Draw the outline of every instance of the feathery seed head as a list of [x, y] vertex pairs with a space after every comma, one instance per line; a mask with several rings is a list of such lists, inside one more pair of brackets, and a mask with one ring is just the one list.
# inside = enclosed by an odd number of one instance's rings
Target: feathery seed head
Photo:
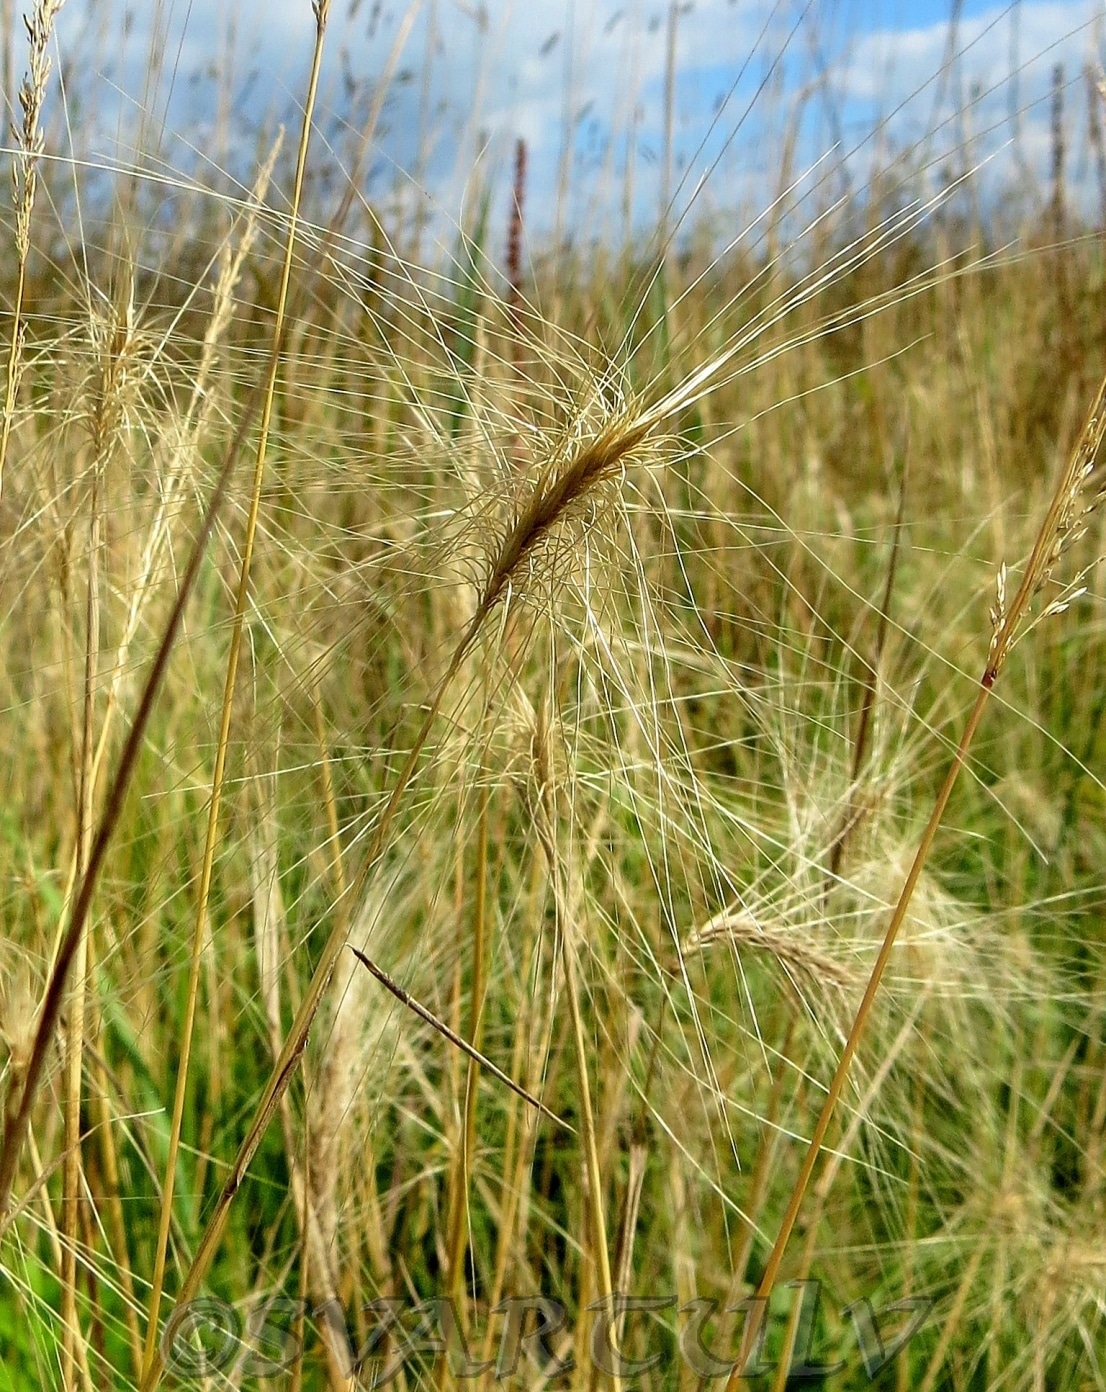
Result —
[[507, 594], [525, 588], [541, 553], [565, 524], [579, 517], [595, 501], [599, 486], [617, 476], [649, 433], [649, 425], [630, 408], [608, 419], [593, 437], [580, 445], [563, 461], [554, 460], [540, 475], [528, 499], [523, 504], [493, 556], [476, 615], [480, 622]]
[[[996, 602], [990, 611], [992, 634], [985, 684], [992, 684], [1015, 643], [1025, 630], [1025, 622], [1037, 597], [1047, 588], [1062, 557], [1085, 535], [1089, 517], [1106, 495], [1106, 477], [1100, 467], [1099, 456], [1106, 433], [1106, 382], [1104, 378], [1060, 480], [1032, 551], [1020, 586], [1009, 607], [1006, 602], [1006, 564], [1000, 567], [996, 587]], [[1086, 589], [1080, 585], [1087, 570], [1081, 571], [1042, 612], [1042, 618], [1063, 612]]]
[[39, 123], [51, 66], [48, 48], [56, 16], [65, 0], [39, 0], [32, 14], [24, 17], [29, 46], [29, 67], [17, 94], [22, 115], [21, 125], [11, 127], [19, 154], [13, 169], [13, 199], [16, 210], [16, 245], [20, 259], [25, 259], [29, 250], [30, 220], [37, 182], [37, 163], [43, 149], [43, 137]]
[[681, 949], [684, 956], [694, 951], [702, 952], [712, 945], [725, 943], [738, 950], [745, 949], [763, 952], [773, 959], [789, 979], [798, 977], [808, 986], [847, 991], [856, 987], [858, 975], [844, 962], [831, 955], [818, 945], [811, 934], [803, 929], [791, 926], [763, 924], [735, 906], [714, 916], [687, 938]]

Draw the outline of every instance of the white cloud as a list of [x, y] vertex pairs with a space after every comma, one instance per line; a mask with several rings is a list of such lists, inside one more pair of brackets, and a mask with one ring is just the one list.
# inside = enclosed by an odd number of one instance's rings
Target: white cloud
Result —
[[[941, 76], [950, 45], [947, 22], [903, 26], [872, 3], [823, 14], [814, 4], [793, 33], [799, 0], [695, 0], [681, 5], [676, 28], [675, 154], [691, 188], [719, 157], [708, 196], [721, 207], [759, 183], [762, 200], [774, 190], [798, 93], [805, 95], [793, 159], [811, 164], [839, 134], [846, 147], [861, 143], [875, 121], [888, 117], [885, 139], [899, 151], [928, 138], [935, 158], [947, 156], [969, 125], [953, 119], [933, 137], [930, 127], [974, 96], [970, 117], [977, 159], [993, 153], [1014, 131], [1010, 113], [1018, 108], [1022, 150], [1036, 161], [1047, 155], [1048, 96], [1053, 66], [1061, 62], [1072, 85], [1071, 110], [1083, 100], [1080, 70], [1094, 49], [1096, 6], [1089, 0], [1031, 0], [972, 13], [960, 24], [953, 65]], [[390, 90], [375, 166], [376, 187], [421, 176], [450, 220], [478, 179], [495, 175], [502, 184], [516, 135], [529, 143], [533, 216], [550, 221], [566, 129], [571, 128], [576, 211], [625, 197], [627, 158], [630, 154], [637, 209], [656, 208], [663, 137], [669, 0], [422, 0]], [[303, 88], [314, 34], [310, 0], [244, 0], [232, 7], [217, 0], [164, 5], [166, 63], [152, 106], [183, 136], [215, 129], [218, 67], [232, 14], [239, 116], [287, 115]], [[140, 7], [126, 42], [117, 41], [124, 5], [70, 0], [58, 22], [62, 51], [95, 51], [103, 139], [118, 129], [120, 89], [134, 106], [144, 101], [149, 21]], [[320, 123], [328, 135], [337, 129], [325, 114], [349, 109], [345, 78], [365, 85], [361, 115], [406, 13], [406, 0], [333, 0]], [[727, 155], [719, 154], [750, 101], [753, 109]], [[736, 82], [736, 90], [712, 129], [716, 106]]]

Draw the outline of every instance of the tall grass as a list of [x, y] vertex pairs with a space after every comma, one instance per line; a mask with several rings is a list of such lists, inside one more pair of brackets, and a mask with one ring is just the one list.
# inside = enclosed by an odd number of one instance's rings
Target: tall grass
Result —
[[[0, 956], [4, 1115], [0, 1170], [0, 1388], [45, 1387], [491, 1385], [498, 1380], [668, 1387], [793, 1385], [801, 1363], [838, 1387], [1059, 1388], [1106, 1385], [1102, 1184], [1106, 1097], [1099, 917], [1106, 894], [1101, 495], [1104, 264], [1100, 229], [1079, 222], [1066, 180], [1064, 106], [1038, 214], [1011, 216], [988, 201], [971, 163], [938, 185], [923, 142], [855, 187], [845, 162], [798, 169], [799, 124], [785, 131], [778, 180], [736, 238], [714, 236], [704, 202], [682, 215], [673, 119], [682, 12], [669, 9], [660, 230], [615, 243], [543, 242], [524, 143], [436, 261], [428, 214], [372, 205], [362, 191], [385, 91], [345, 150], [311, 133], [328, 5], [304, 6], [316, 46], [294, 169], [270, 137], [247, 181], [168, 166], [153, 118], [165, 60], [159, 9], [133, 157], [118, 172], [85, 157], [70, 87], [46, 67], [56, 5], [36, 9], [2, 280], [10, 363], [0, 469], [4, 927]], [[394, 75], [416, 20], [401, 20], [386, 68]], [[554, 223], [572, 222], [567, 155]]]

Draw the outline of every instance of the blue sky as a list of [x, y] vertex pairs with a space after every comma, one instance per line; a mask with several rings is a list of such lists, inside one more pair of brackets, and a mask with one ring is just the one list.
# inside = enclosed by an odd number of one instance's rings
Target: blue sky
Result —
[[[1091, 0], [1025, 0], [1013, 5], [963, 0], [951, 45], [948, 0], [814, 0], [689, 0], [676, 13], [671, 191], [678, 210], [692, 197], [708, 213], [762, 206], [785, 167], [795, 174], [812, 165], [862, 186], [874, 158], [902, 157], [947, 173], [986, 161], [991, 184], [1047, 173], [1052, 69], [1064, 64], [1071, 184], [1090, 198], [1092, 162], [1087, 158], [1085, 66], [1105, 56], [1099, 30], [1102, 5]], [[670, 5], [661, 0], [422, 0], [410, 10], [405, 0], [333, 0], [319, 127], [323, 136], [341, 144], [343, 120], [362, 121], [392, 53], [394, 68], [367, 186], [376, 200], [427, 201], [447, 227], [466, 218], [483, 186], [505, 188], [514, 140], [521, 134], [529, 146], [532, 223], [611, 230], [629, 209], [638, 224], [654, 218], [661, 197]], [[202, 164], [243, 154], [218, 148], [219, 91], [232, 73], [236, 140], [253, 127], [286, 118], [303, 89], [314, 28], [309, 0], [167, 0], [134, 7], [128, 37], [120, 39], [125, 4], [104, 0], [68, 0], [58, 25], [62, 53], [76, 56], [98, 96], [89, 102], [105, 154], [124, 158], [138, 111], [148, 110], [154, 130], [166, 127], [165, 157], [184, 162], [189, 144]], [[167, 61], [155, 91], [145, 85], [151, 24], [158, 21]]]

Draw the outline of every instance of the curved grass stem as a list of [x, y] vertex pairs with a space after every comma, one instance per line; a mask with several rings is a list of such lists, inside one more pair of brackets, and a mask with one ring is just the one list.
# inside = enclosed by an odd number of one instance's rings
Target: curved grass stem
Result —
[[206, 928], [238, 668], [276, 383], [279, 370], [287, 301], [313, 112], [317, 91], [330, 0], [319, 0], [315, 7], [316, 33], [311, 72], [298, 152], [287, 238], [262, 407], [259, 435], [225, 679], [220, 729], [213, 775], [191, 953], [189, 979], [165, 1175], [161, 1198], [158, 1236], [149, 1305], [144, 1357], [145, 1374], [149, 1375], [154, 1363], [178, 1158], [188, 1082], [191, 1047], [194, 1032], [203, 944]]
[[1033, 601], [1047, 585], [1057, 561], [1101, 493], [1086, 486], [1097, 468], [1098, 454], [1106, 434], [1106, 383], [1104, 379], [1046, 511], [1015, 597], [1007, 608], [1005, 593], [1005, 565], [1000, 570], [998, 601], [992, 612], [993, 633], [988, 658], [970, 712], [893, 913], [827, 1093], [764, 1271], [743, 1334], [741, 1349], [727, 1384], [727, 1392], [736, 1386], [758, 1341], [769, 1299], [777, 1281], [783, 1258], [819, 1158], [825, 1138], [868, 1021], [892, 952], [960, 772], [964, 766], [996, 680], [1009, 653], [1024, 630]]

